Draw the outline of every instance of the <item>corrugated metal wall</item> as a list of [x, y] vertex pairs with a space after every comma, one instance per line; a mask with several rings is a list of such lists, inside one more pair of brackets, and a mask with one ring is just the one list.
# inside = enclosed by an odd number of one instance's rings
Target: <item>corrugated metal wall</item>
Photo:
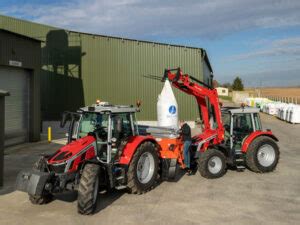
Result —
[[[137, 99], [142, 100], [142, 112], [138, 114], [138, 120], [156, 120], [156, 107], [157, 97], [163, 86], [161, 82], [143, 77], [147, 75], [162, 75], [165, 68], [174, 68], [179, 66], [187, 73], [206, 81], [209, 75], [203, 65], [205, 62], [202, 57], [203, 49], [176, 46], [110, 37], [66, 31], [51, 27], [24, 21], [8, 17], [0, 16], [0, 27], [11, 31], [43, 40], [42, 49], [42, 111], [44, 119], [56, 119], [63, 110], [75, 110], [80, 106], [92, 104], [98, 99], [116, 104], [134, 104]], [[175, 94], [179, 105], [179, 117], [186, 119], [195, 119], [198, 115], [198, 109], [194, 99], [176, 90]]]

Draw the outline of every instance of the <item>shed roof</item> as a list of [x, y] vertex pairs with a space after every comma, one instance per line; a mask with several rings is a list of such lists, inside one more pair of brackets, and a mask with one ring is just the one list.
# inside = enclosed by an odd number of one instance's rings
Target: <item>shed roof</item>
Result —
[[24, 35], [17, 33], [4, 29], [0, 28], [0, 32], [1, 31], [17, 36], [18, 36], [22, 38], [28, 39], [33, 41], [40, 42], [44, 42], [40, 40], [29, 36]]

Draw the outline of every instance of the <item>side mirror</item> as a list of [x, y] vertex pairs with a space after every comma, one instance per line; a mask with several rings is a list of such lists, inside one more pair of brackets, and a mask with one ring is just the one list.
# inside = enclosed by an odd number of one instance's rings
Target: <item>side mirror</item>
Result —
[[67, 124], [65, 123], [69, 120], [70, 116], [70, 113], [68, 112], [64, 112], [62, 116], [62, 119], [60, 123], [60, 127], [62, 128]]

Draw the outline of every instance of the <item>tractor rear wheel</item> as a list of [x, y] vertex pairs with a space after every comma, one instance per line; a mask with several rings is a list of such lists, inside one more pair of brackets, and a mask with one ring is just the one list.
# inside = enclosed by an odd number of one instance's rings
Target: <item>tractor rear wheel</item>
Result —
[[223, 176], [226, 172], [226, 162], [224, 154], [220, 151], [215, 149], [209, 149], [202, 153], [201, 153], [200, 157], [198, 160], [198, 169], [201, 175], [202, 176], [209, 179], [219, 178]]
[[97, 200], [99, 189], [99, 178], [100, 166], [96, 164], [86, 164], [84, 168], [80, 179], [78, 191], [78, 197], [77, 201], [78, 211], [81, 214], [88, 215], [93, 213], [96, 207]]
[[248, 168], [254, 172], [262, 173], [269, 172], [273, 171], [276, 167], [278, 163], [279, 157], [279, 148], [277, 144], [272, 138], [264, 136], [260, 136], [262, 137], [257, 137], [250, 145], [247, 151], [246, 156], [246, 163]]
[[[46, 204], [52, 201], [53, 197], [53, 195], [45, 192], [41, 196], [39, 195], [33, 195], [29, 194], [29, 199], [32, 204], [39, 205]], [[46, 172], [45, 161], [44, 157], [40, 157], [36, 163], [34, 164], [33, 169], [37, 170], [41, 172]]]
[[127, 187], [130, 193], [137, 194], [141, 194], [148, 191], [154, 187], [158, 178], [159, 163], [158, 152], [157, 147], [151, 142], [143, 142], [137, 149], [131, 161], [127, 174]]

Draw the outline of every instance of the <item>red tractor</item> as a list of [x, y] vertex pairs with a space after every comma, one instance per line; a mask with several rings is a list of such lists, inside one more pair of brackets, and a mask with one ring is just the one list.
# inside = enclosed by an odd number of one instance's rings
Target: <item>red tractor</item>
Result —
[[[200, 173], [203, 177], [210, 178], [217, 178], [223, 176], [226, 171], [227, 165], [235, 167], [238, 171], [242, 171], [247, 167], [252, 171], [261, 173], [273, 171], [276, 167], [279, 159], [279, 148], [277, 144], [278, 140], [269, 128], [265, 132], [262, 128], [258, 109], [245, 107], [239, 108], [234, 107], [220, 108], [220, 105], [216, 89], [202, 82], [191, 76], [182, 73], [180, 68], [171, 70], [166, 70], [164, 75], [163, 80], [168, 79], [174, 87], [186, 93], [195, 97], [199, 107], [199, 113], [204, 125], [202, 133], [193, 137], [193, 146], [194, 158], [197, 162], [197, 166]], [[174, 73], [171, 71], [177, 71]]]
[[[139, 129], [135, 119], [135, 113], [139, 109], [132, 106], [111, 105], [106, 103], [100, 103], [92, 106], [81, 108], [77, 113], [65, 113], [63, 117], [61, 126], [70, 121], [68, 136], [68, 144], [64, 146], [51, 155], [43, 156], [36, 164], [32, 170], [21, 171], [17, 179], [17, 189], [28, 193], [30, 200], [33, 204], [43, 204], [49, 202], [52, 198], [54, 194], [70, 190], [78, 190], [78, 212], [82, 214], [91, 214], [95, 207], [98, 194], [99, 188], [104, 187], [107, 189], [127, 189], [130, 193], [141, 194], [153, 188], [160, 177], [170, 178], [175, 176], [177, 165], [177, 161], [182, 164], [181, 143], [179, 136], [176, 130], [165, 128], [141, 126]], [[156, 133], [156, 137], [149, 135], [149, 132]], [[169, 140], [168, 145], [166, 145], [166, 140]]]
[[[135, 117], [135, 112], [140, 110], [132, 106], [111, 105], [107, 103], [98, 103], [92, 106], [81, 108], [77, 113], [66, 112], [63, 116], [61, 127], [65, 125], [66, 121], [70, 121], [67, 144], [51, 155], [44, 156], [37, 162], [32, 170], [21, 171], [17, 178], [17, 189], [28, 193], [32, 204], [43, 204], [49, 202], [54, 194], [70, 190], [78, 190], [78, 212], [82, 214], [92, 214], [95, 208], [99, 191], [103, 187], [107, 189], [126, 189], [131, 193], [141, 194], [153, 188], [159, 178], [168, 179], [174, 178], [178, 167], [184, 168], [183, 157], [183, 145], [179, 130], [157, 127], [138, 126]], [[261, 128], [258, 111], [246, 108], [238, 109], [223, 109], [223, 115], [224, 127], [221, 118], [221, 111], [216, 90], [190, 76], [182, 74], [181, 70], [177, 69], [175, 74], [170, 70], [166, 70], [163, 80], [168, 78], [174, 87], [178, 88], [188, 94], [195, 96], [198, 103], [202, 120], [205, 126], [202, 133], [193, 137], [192, 157], [202, 176], [209, 178], [215, 178], [223, 176], [229, 163], [240, 170], [247, 166], [255, 172], [268, 172], [273, 170], [278, 163], [279, 152], [274, 135], [269, 131], [264, 132]]]

